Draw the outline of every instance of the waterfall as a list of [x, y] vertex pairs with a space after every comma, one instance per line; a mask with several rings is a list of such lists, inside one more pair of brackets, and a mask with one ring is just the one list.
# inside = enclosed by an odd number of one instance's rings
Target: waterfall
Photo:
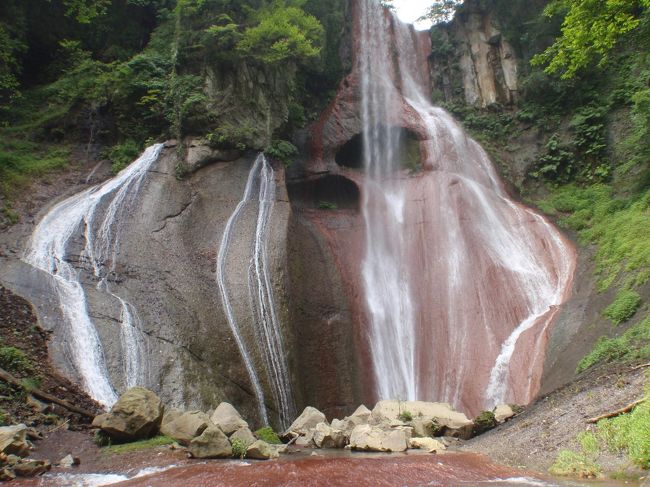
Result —
[[83, 237], [83, 249], [79, 256], [80, 267], [89, 266], [97, 282], [97, 288], [104, 291], [118, 302], [121, 308], [120, 338], [122, 343], [125, 383], [128, 388], [141, 382], [146, 372], [142, 358], [144, 354], [144, 339], [135, 308], [124, 299], [110, 290], [109, 278], [114, 278], [119, 247], [121, 227], [120, 222], [126, 217], [135, 200], [149, 168], [158, 158], [163, 145], [157, 144], [150, 147], [134, 162], [110, 180], [87, 189], [55, 205], [36, 226], [23, 259], [27, 263], [51, 276], [65, 325], [64, 331], [72, 363], [76, 367], [86, 391], [97, 401], [106, 406], [111, 406], [117, 399], [116, 393], [109, 379], [100, 338], [89, 314], [85, 291], [81, 283], [81, 269], [76, 268], [69, 258], [78, 237]]
[[251, 315], [245, 318], [252, 319], [257, 346], [263, 360], [272, 396], [278, 410], [281, 427], [286, 427], [295, 415], [295, 411], [282, 334], [274, 301], [267, 247], [269, 224], [275, 199], [275, 188], [274, 171], [262, 153], [256, 159], [249, 173], [243, 196], [228, 220], [222, 238], [217, 257], [217, 283], [228, 322], [240, 352], [253, 387], [259, 410], [260, 418], [264, 424], [269, 424], [263, 388], [252, 358], [241, 332], [227, 286], [225, 269], [232, 232], [245, 208], [257, 201], [258, 207], [248, 272], [248, 285]]
[[[542, 216], [510, 199], [483, 148], [467, 136], [448, 113], [430, 103], [426, 39], [380, 6], [377, 0], [360, 0], [357, 68], [360, 72], [365, 166], [362, 209], [366, 230], [366, 247], [362, 270], [377, 395], [381, 398], [443, 400], [473, 412], [507, 401], [526, 403], [536, 394], [543, 359], [546, 331], [570, 288], [575, 264], [572, 248]], [[420, 150], [421, 168], [414, 172], [403, 165], [405, 137], [415, 138]]]

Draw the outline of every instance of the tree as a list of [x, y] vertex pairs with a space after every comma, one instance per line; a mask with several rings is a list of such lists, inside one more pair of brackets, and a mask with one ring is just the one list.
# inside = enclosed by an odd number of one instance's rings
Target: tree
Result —
[[419, 20], [431, 20], [434, 24], [448, 22], [452, 20], [456, 11], [457, 6], [462, 3], [462, 0], [439, 0], [441, 1], [436, 1], [428, 8], [426, 12]]
[[579, 70], [586, 67], [594, 61], [598, 61], [598, 66], [603, 66], [608, 60], [608, 54], [620, 37], [633, 30], [639, 25], [641, 16], [650, 6], [650, 0], [555, 0], [546, 7], [544, 14], [548, 17], [565, 14], [561, 30], [561, 35], [556, 39], [554, 44], [532, 59], [533, 65], [546, 65], [545, 72], [550, 73], [561, 73], [562, 78], [569, 79], [575, 76]]
[[275, 1], [270, 7], [263, 9], [256, 13], [255, 18], [260, 21], [256, 26], [247, 28], [237, 46], [237, 50], [245, 55], [269, 64], [275, 64], [290, 60], [305, 62], [319, 56], [323, 39], [324, 29], [318, 20], [305, 12], [298, 6], [302, 2], [294, 2], [293, 6], [289, 6], [283, 1]]

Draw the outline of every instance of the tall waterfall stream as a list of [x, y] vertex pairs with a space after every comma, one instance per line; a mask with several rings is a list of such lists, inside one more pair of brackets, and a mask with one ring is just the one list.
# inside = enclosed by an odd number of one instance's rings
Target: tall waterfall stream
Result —
[[126, 215], [135, 199], [150, 166], [157, 160], [163, 145], [157, 144], [150, 147], [134, 162], [113, 178], [100, 185], [92, 187], [60, 202], [49, 211], [36, 227], [24, 256], [26, 262], [50, 275], [65, 323], [64, 333], [68, 342], [72, 362], [76, 367], [85, 388], [94, 399], [106, 406], [111, 406], [118, 398], [108, 375], [101, 342], [88, 310], [86, 295], [80, 280], [80, 270], [73, 265], [70, 257], [76, 237], [82, 232], [84, 245], [79, 257], [79, 263], [82, 267], [89, 266], [97, 282], [96, 286], [119, 302], [121, 309], [120, 336], [123, 350], [126, 386], [141, 384], [146, 372], [146, 362], [145, 345], [136, 310], [126, 300], [111, 292], [109, 280], [115, 273], [121, 230], [120, 220]]
[[[531, 368], [543, 356], [542, 337], [567, 293], [572, 279], [574, 261], [570, 247], [544, 218], [509, 198], [484, 150], [467, 136], [447, 112], [430, 104], [428, 62], [421, 47], [423, 37], [382, 8], [376, 0], [361, 0], [358, 66], [361, 76], [365, 176], [362, 209], [366, 230], [366, 247], [362, 273], [370, 325], [370, 339], [378, 397], [446, 401], [464, 409], [480, 410], [507, 401], [526, 403], [536, 391], [532, 377], [517, 378], [511, 362], [519, 346], [524, 368]], [[422, 168], [414, 173], [403, 166], [405, 136], [395, 126], [407, 126], [418, 138]], [[528, 330], [535, 334], [523, 343], [522, 337]], [[469, 396], [470, 389], [477, 391], [479, 398]]]

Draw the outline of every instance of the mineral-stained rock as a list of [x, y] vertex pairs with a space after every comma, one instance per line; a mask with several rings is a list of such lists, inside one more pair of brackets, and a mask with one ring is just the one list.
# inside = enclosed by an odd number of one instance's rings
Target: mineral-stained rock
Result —
[[204, 413], [200, 411], [190, 411], [182, 414], [172, 421], [161, 426], [161, 432], [165, 435], [175, 439], [180, 443], [186, 445], [190, 443], [195, 438], [202, 434], [207, 427], [212, 424], [209, 417]]
[[19, 424], [19, 425], [0, 427], [0, 452], [10, 455], [12, 454], [22, 456], [28, 455], [31, 448], [31, 443], [26, 439], [27, 431], [27, 427], [23, 424]]
[[405, 428], [388, 429], [369, 425], [358, 425], [352, 432], [350, 439], [350, 445], [351, 449], [358, 450], [387, 452], [401, 452], [407, 450], [410, 437], [410, 432]]
[[498, 423], [502, 423], [513, 417], [515, 414], [511, 406], [504, 404], [495, 407], [494, 411], [493, 411], [495, 418]]
[[17, 476], [26, 477], [32, 477], [40, 475], [50, 470], [51, 468], [51, 463], [47, 460], [27, 460], [19, 463], [13, 466], [13, 471]]
[[279, 457], [279, 452], [267, 443], [261, 440], [257, 440], [257, 441], [248, 447], [247, 450], [246, 457], [252, 459], [258, 459], [263, 460], [275, 458]]
[[157, 434], [163, 418], [164, 408], [162, 401], [156, 394], [144, 388], [134, 387], [123, 394], [108, 413], [96, 416], [92, 425], [99, 428], [109, 435], [113, 440], [122, 441], [134, 441], [149, 438]]
[[220, 427], [225, 434], [229, 436], [241, 428], [244, 427], [248, 428], [248, 423], [244, 420], [242, 418], [238, 411], [230, 404], [222, 401], [216, 409], [210, 419], [211, 419], [212, 423]]
[[230, 436], [230, 440], [231, 442], [236, 439], [238, 439], [242, 441], [246, 447], [250, 446], [252, 444], [257, 440], [253, 434], [248, 427], [242, 427]]
[[400, 414], [408, 410], [414, 418], [424, 421], [436, 421], [441, 426], [440, 435], [458, 437], [464, 439], [468, 439], [472, 436], [473, 422], [466, 417], [465, 414], [453, 410], [449, 404], [443, 403], [435, 403], [419, 401], [408, 401], [387, 400], [378, 402], [372, 412], [369, 422], [374, 425], [389, 424], [391, 421], [399, 419]]
[[446, 446], [441, 442], [435, 439], [431, 438], [412, 438], [409, 442], [409, 446], [410, 448], [426, 450], [433, 453], [434, 452], [438, 453], [446, 450]]
[[195, 438], [191, 441], [188, 449], [193, 458], [227, 458], [233, 456], [232, 448], [229, 440], [222, 430], [217, 426], [211, 425], [206, 428], [201, 435]]
[[343, 431], [333, 428], [325, 423], [319, 423], [314, 430], [313, 436], [313, 440], [316, 446], [320, 448], [344, 448], [347, 443], [348, 438]]
[[324, 414], [314, 407], [308, 406], [286, 431], [283, 436], [287, 436], [306, 435], [311, 430], [315, 428], [317, 424], [322, 423], [328, 424]]

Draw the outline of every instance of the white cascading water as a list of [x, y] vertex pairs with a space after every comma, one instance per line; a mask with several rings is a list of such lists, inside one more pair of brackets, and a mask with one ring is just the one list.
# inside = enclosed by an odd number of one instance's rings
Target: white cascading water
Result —
[[157, 144], [150, 147], [134, 162], [110, 180], [81, 192], [55, 205], [38, 224], [32, 235], [23, 260], [34, 267], [51, 275], [66, 328], [65, 333], [71, 359], [79, 374], [85, 389], [96, 400], [109, 408], [118, 398], [108, 375], [100, 339], [89, 314], [86, 296], [80, 280], [80, 269], [75, 268], [70, 261], [69, 253], [74, 246], [75, 238], [83, 234], [84, 246], [80, 256], [80, 265], [90, 265], [94, 276], [98, 279], [97, 288], [103, 290], [117, 300], [121, 307], [121, 325], [120, 336], [124, 358], [125, 386], [130, 387], [141, 383], [146, 373], [146, 364], [141, 360], [145, 355], [145, 341], [135, 309], [131, 304], [110, 290], [109, 278], [115, 274], [116, 263], [119, 252], [120, 222], [126, 215], [136, 198], [149, 168], [158, 158], [163, 145]]
[[270, 218], [275, 200], [275, 187], [274, 171], [264, 155], [260, 154], [256, 159], [250, 171], [242, 199], [238, 204], [226, 224], [217, 256], [217, 282], [228, 322], [242, 357], [253, 387], [257, 402], [261, 421], [265, 424], [269, 424], [263, 388], [247, 346], [242, 336], [228, 290], [225, 269], [232, 232], [245, 208], [257, 200], [258, 209], [248, 276], [248, 284], [251, 312], [258, 349], [263, 359], [272, 396], [278, 410], [280, 425], [285, 428], [295, 415], [295, 409], [282, 334], [274, 301], [268, 257], [267, 244]]
[[[370, 328], [370, 339], [378, 397], [412, 400], [443, 400], [474, 412], [514, 398], [526, 403], [535, 392], [534, 374], [511, 369], [511, 360], [524, 333], [531, 350], [520, 354], [518, 367], [539, 367], [540, 344], [559, 304], [565, 299], [572, 280], [574, 265], [573, 251], [554, 227], [533, 211], [510, 200], [484, 150], [464, 132], [447, 112], [430, 104], [427, 60], [421, 56], [422, 37], [380, 6], [378, 0], [361, 0], [358, 66], [361, 77], [365, 170], [362, 208], [366, 229], [366, 250], [362, 271]], [[418, 134], [423, 170], [412, 175], [400, 164], [400, 125]], [[472, 399], [470, 389], [480, 389]]]

